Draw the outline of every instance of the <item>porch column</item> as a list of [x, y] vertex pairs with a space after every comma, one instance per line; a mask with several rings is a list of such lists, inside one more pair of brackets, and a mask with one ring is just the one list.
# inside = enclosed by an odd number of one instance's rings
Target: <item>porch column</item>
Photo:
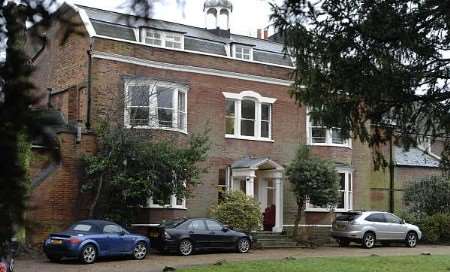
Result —
[[275, 216], [275, 225], [272, 230], [274, 232], [282, 232], [283, 228], [283, 196], [282, 181], [281, 177], [277, 177], [274, 179], [275, 189], [275, 209], [276, 207]]
[[249, 176], [247, 177], [246, 178], [246, 192], [245, 192], [247, 196], [254, 197], [254, 176]]

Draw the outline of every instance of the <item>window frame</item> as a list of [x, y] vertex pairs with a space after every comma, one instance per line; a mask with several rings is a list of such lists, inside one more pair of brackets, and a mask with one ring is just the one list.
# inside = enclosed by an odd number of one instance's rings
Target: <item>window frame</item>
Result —
[[331, 209], [327, 208], [317, 207], [311, 206], [311, 205], [308, 200], [306, 201], [305, 206], [305, 212], [328, 212], [332, 210], [334, 212], [345, 212], [349, 211], [353, 209], [353, 171], [349, 169], [339, 169], [339, 168], [335, 170], [339, 174], [344, 174], [345, 176], [345, 183], [344, 190], [343, 190], [339, 188], [338, 191], [340, 193], [344, 192], [344, 208], [339, 208], [335, 207]]
[[[262, 96], [258, 93], [251, 91], [244, 91], [240, 93], [232, 93], [222, 92], [225, 98], [224, 119], [224, 126], [225, 138], [236, 139], [273, 142], [273, 133], [272, 129], [273, 125], [273, 105], [277, 99], [265, 97]], [[242, 101], [251, 99], [255, 104], [254, 134], [254, 136], [248, 136], [242, 135], [242, 120], [248, 120], [248, 118], [242, 118]], [[228, 134], [226, 127], [227, 123], [227, 119], [233, 119], [233, 118], [227, 114], [226, 106], [229, 100], [234, 102], [234, 103], [234, 134]], [[262, 120], [262, 105], [269, 105], [269, 120]], [[268, 122], [268, 137], [262, 137], [261, 132], [262, 122]]]
[[[166, 82], [154, 80], [126, 80], [124, 88], [124, 124], [127, 129], [155, 129], [181, 132], [187, 134], [188, 128], [188, 117], [187, 103], [188, 87], [183, 85], [170, 82]], [[172, 102], [172, 108], [168, 109], [172, 111], [172, 127], [161, 126], [158, 117], [158, 109], [167, 109], [169, 108], [158, 107], [157, 100], [157, 96], [155, 97], [158, 87], [173, 89]], [[131, 100], [129, 94], [129, 87], [144, 86], [148, 87], [149, 97], [149, 101], [148, 106], [134, 106], [130, 104]], [[129, 108], [137, 108], [148, 108], [149, 116], [148, 125], [131, 125], [130, 120]], [[178, 101], [180, 92], [184, 94], [184, 111], [180, 110]], [[184, 127], [179, 129], [180, 122], [178, 121], [181, 112], [184, 119], [183, 121]]]
[[186, 206], [186, 198], [181, 198], [182, 202], [181, 206], [177, 204], [177, 199], [178, 199], [176, 195], [171, 195], [170, 198], [170, 203], [165, 205], [161, 205], [153, 202], [153, 198], [151, 197], [148, 202], [148, 206], [149, 208], [162, 209], [187, 209]]
[[[313, 124], [309, 113], [309, 109], [307, 109], [306, 114], [306, 122], [307, 140], [307, 144], [313, 146], [328, 146], [343, 147], [352, 148], [352, 143], [351, 138], [347, 139], [343, 139], [343, 143], [341, 144], [337, 143], [333, 143], [333, 130], [337, 130], [336, 129], [340, 130], [342, 128], [334, 127], [328, 128], [324, 126], [316, 125]], [[313, 140], [312, 134], [313, 128], [317, 128], [326, 130], [325, 137], [325, 142], [323, 143], [314, 143]]]
[[[239, 60], [248, 61], [252, 61], [254, 60], [253, 55], [254, 55], [253, 48], [254, 47], [246, 45], [238, 44], [233, 44], [232, 47], [232, 57]], [[244, 58], [244, 55], [248, 55], [243, 53], [245, 49], [249, 49], [249, 59]], [[238, 48], [241, 49], [240, 52], [242, 57], [237, 57]]]
[[[142, 43], [146, 45], [155, 47], [171, 49], [176, 50], [184, 50], [184, 34], [175, 32], [162, 31], [160, 30], [149, 28], [142, 28], [141, 33], [141, 38], [142, 36], [141, 43]], [[149, 32], [159, 34], [160, 36], [161, 45], [152, 44], [146, 42], [147, 36]], [[167, 42], [177, 43], [179, 43], [169, 38], [171, 36], [180, 38], [180, 48], [172, 47], [167, 46]]]

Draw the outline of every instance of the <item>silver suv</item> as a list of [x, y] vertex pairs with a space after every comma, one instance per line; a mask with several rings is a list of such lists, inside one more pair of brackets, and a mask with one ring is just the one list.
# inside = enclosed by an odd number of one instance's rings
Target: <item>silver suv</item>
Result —
[[417, 241], [421, 239], [422, 234], [418, 227], [414, 225], [408, 224], [403, 220], [396, 216], [390, 213], [373, 211], [369, 212], [348, 212], [340, 214], [333, 223], [332, 226], [331, 236], [336, 239], [340, 246], [348, 246], [351, 241], [361, 243], [364, 248], [373, 248], [377, 240], [383, 244], [387, 244], [390, 242], [401, 241], [405, 242], [408, 247], [416, 247]]

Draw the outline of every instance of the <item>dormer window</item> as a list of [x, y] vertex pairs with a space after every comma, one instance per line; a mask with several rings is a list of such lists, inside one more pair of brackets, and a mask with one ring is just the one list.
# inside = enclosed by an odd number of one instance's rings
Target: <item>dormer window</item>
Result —
[[233, 54], [234, 58], [245, 60], [253, 60], [253, 50], [251, 47], [242, 45], [234, 45], [233, 48]]
[[150, 29], [144, 29], [142, 33], [143, 39], [142, 39], [144, 43], [150, 45], [160, 47], [179, 49], [184, 49], [184, 37], [182, 33], [167, 32], [158, 30]]

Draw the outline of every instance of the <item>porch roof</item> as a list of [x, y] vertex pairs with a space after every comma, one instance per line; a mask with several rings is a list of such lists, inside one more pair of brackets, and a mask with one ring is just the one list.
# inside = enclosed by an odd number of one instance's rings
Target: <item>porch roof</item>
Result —
[[274, 169], [279, 170], [283, 170], [284, 168], [279, 164], [269, 158], [256, 158], [246, 157], [248, 158], [243, 158], [232, 163], [231, 168], [234, 169], [247, 169], [272, 170]]

